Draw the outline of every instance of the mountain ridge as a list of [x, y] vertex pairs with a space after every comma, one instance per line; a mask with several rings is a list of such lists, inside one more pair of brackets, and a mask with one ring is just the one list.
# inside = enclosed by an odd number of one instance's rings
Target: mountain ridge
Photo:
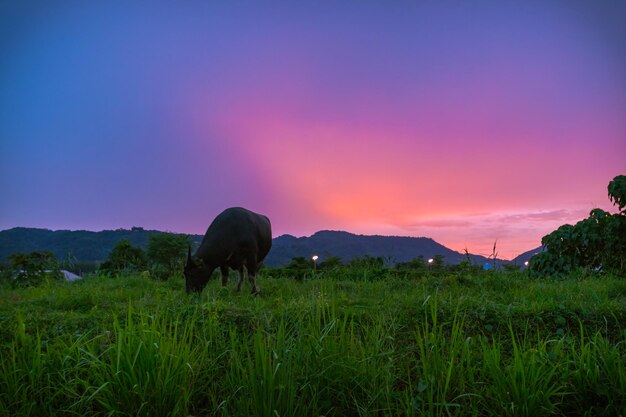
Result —
[[[389, 266], [401, 262], [406, 262], [421, 256], [425, 259], [438, 255], [444, 256], [444, 263], [455, 264], [467, 259], [468, 255], [454, 251], [428, 237], [393, 236], [356, 234], [338, 230], [320, 230], [309, 236], [297, 237], [287, 233], [273, 238], [273, 246], [265, 261], [266, 266], [275, 267], [286, 265], [292, 258], [301, 256], [308, 258], [314, 255], [320, 256], [318, 262], [323, 262], [328, 256], [337, 256], [345, 263], [355, 258], [367, 256], [382, 257]], [[0, 261], [7, 259], [10, 254], [46, 250], [52, 252], [59, 261], [69, 257], [88, 262], [100, 262], [106, 259], [116, 243], [122, 240], [128, 240], [131, 244], [145, 249], [152, 235], [169, 232], [134, 227], [125, 229], [94, 231], [80, 230], [53, 230], [37, 228], [17, 227], [0, 231]], [[521, 265], [535, 253], [542, 251], [541, 247], [525, 252], [511, 261], [497, 260], [503, 263], [511, 263]], [[468, 254], [472, 263], [481, 264], [493, 261], [481, 255]], [[191, 235], [192, 247], [198, 247], [204, 235]]]
[[[467, 258], [465, 254], [458, 253], [438, 243], [431, 238], [425, 237], [392, 236], [355, 234], [345, 231], [322, 230], [307, 237], [296, 237], [292, 235], [282, 235], [274, 238], [272, 250], [268, 256], [266, 263], [270, 266], [274, 264], [284, 264], [290, 261], [292, 257], [299, 256], [309, 258], [314, 255], [319, 256], [318, 262], [323, 262], [325, 258], [332, 256], [338, 256], [342, 261], [347, 262], [357, 257], [370, 256], [383, 258], [387, 264], [393, 264], [401, 262], [407, 262], [421, 256], [426, 259], [430, 258], [436, 255], [442, 255], [446, 263], [458, 263]], [[469, 254], [472, 263], [483, 263], [489, 261], [486, 257]]]

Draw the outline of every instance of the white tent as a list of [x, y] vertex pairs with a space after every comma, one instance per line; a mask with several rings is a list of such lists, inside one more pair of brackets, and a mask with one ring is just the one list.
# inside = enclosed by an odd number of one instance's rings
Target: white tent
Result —
[[64, 270], [59, 271], [63, 274], [65, 281], [70, 282], [77, 280], [82, 279], [82, 277], [71, 272]]

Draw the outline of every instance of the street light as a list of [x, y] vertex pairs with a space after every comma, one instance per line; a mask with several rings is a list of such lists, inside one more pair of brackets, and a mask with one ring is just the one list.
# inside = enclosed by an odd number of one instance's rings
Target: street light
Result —
[[319, 257], [317, 255], [313, 255], [311, 259], [312, 259], [314, 265], [314, 269], [316, 269], [316, 261], [317, 261]]
[[524, 264], [527, 268], [529, 264], [529, 261], [525, 261]]
[[429, 271], [431, 269], [432, 263], [433, 265], [434, 259], [433, 258], [429, 258], [427, 262], [428, 262]]

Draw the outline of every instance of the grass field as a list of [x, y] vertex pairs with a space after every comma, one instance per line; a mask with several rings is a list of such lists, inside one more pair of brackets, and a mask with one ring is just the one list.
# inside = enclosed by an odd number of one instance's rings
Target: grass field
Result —
[[175, 416], [535, 416], [553, 415], [626, 416], [626, 279], [615, 277], [574, 277], [558, 280], [533, 280], [523, 273], [375, 274], [348, 274], [343, 270], [323, 273], [300, 280], [281, 278], [266, 269], [259, 280], [261, 297], [235, 292], [233, 281], [225, 291], [215, 279], [200, 296], [185, 294], [183, 280], [156, 281], [140, 276], [112, 278], [93, 276], [74, 283], [51, 283], [35, 288], [0, 288], [0, 416], [86, 415]]

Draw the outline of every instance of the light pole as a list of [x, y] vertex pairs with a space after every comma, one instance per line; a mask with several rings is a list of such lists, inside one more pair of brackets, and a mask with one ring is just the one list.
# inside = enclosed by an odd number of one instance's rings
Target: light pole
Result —
[[434, 259], [433, 258], [429, 258], [427, 262], [428, 262], [428, 267], [430, 272], [433, 263], [434, 261]]
[[319, 257], [317, 255], [313, 255], [311, 259], [312, 259], [314, 267], [314, 270], [316, 270], [316, 261], [317, 261]]

